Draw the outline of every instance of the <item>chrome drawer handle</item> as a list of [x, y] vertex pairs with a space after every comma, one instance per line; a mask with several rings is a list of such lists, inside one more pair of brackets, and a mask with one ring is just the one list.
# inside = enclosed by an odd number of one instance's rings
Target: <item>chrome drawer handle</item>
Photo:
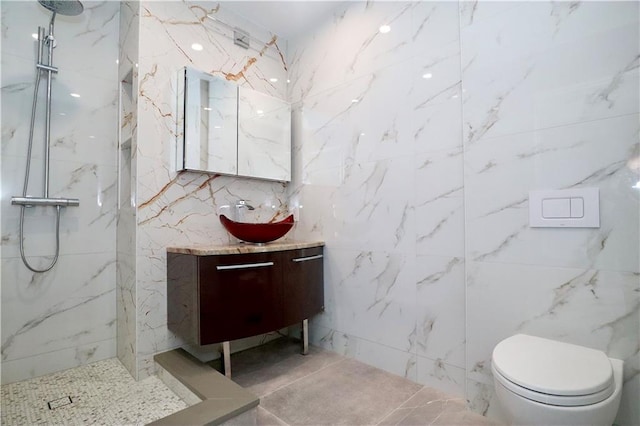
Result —
[[323, 255], [321, 254], [317, 255], [305, 257], [297, 258], [292, 259], [293, 262], [302, 262], [319, 259], [323, 258]]
[[275, 264], [272, 262], [263, 262], [261, 263], [244, 264], [232, 265], [228, 265], [216, 266], [217, 271], [218, 270], [224, 270], [245, 269], [261, 267], [272, 266]]

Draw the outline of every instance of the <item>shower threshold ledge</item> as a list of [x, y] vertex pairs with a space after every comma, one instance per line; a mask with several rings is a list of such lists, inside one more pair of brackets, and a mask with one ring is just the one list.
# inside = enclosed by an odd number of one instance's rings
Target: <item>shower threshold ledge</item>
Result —
[[[226, 423], [233, 424], [255, 424], [255, 409], [259, 404], [259, 398], [254, 395], [215, 370], [195, 358], [182, 349], [175, 349], [154, 356], [155, 362], [201, 401], [189, 407], [178, 412], [150, 423], [149, 426], [186, 425], [222, 425]], [[237, 416], [251, 415], [240, 423]]]

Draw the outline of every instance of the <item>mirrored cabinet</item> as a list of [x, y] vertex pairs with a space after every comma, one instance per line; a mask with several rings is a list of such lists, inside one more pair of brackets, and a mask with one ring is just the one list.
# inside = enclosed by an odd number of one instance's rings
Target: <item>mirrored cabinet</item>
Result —
[[178, 79], [178, 120], [176, 157], [178, 170], [198, 171], [279, 181], [291, 181], [291, 105], [285, 101], [245, 87], [241, 87], [225, 79], [192, 69], [187, 67], [180, 71]]

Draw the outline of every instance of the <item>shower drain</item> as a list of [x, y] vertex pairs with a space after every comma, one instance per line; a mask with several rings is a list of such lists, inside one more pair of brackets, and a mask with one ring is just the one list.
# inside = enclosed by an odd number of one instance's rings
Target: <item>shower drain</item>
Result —
[[59, 398], [48, 402], [48, 406], [50, 410], [56, 409], [70, 404], [73, 402], [70, 396], [66, 396], [66, 397]]

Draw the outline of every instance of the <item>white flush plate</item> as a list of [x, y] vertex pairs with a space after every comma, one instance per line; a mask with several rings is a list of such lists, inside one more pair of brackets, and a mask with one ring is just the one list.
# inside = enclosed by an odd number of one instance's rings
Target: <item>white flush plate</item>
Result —
[[600, 228], [599, 211], [599, 188], [581, 188], [579, 189], [553, 190], [538, 190], [529, 192], [529, 219], [530, 227], [577, 227]]

